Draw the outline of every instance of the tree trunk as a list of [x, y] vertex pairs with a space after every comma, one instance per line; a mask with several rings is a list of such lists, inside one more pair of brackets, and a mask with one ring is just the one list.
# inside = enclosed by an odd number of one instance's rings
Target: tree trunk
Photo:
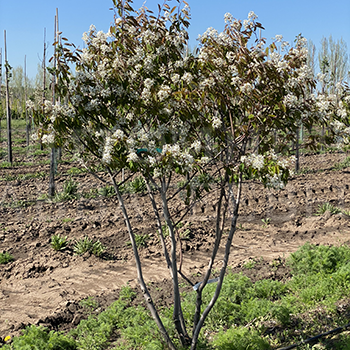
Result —
[[180, 295], [178, 277], [177, 261], [176, 252], [176, 239], [173, 224], [170, 215], [167, 203], [166, 192], [166, 183], [165, 178], [162, 178], [161, 183], [161, 196], [163, 207], [163, 212], [164, 218], [168, 227], [171, 240], [171, 259], [172, 273], [174, 300], [174, 307], [173, 316], [174, 324], [179, 335], [181, 343], [184, 346], [189, 345], [190, 339], [187, 333], [185, 323], [182, 315]]
[[170, 271], [171, 277], [172, 279], [172, 273], [171, 262], [168, 251], [166, 247], [166, 246], [162, 229], [162, 226], [160, 217], [158, 209], [156, 204], [155, 199], [150, 186], [149, 180], [146, 177], [145, 180], [147, 188], [151, 201], [155, 216], [156, 217], [157, 225], [158, 232], [162, 247], [165, 259], [167, 263], [167, 266]]
[[161, 334], [167, 345], [170, 350], [176, 350], [176, 349], [169, 336], [163, 324], [155, 307], [146, 285], [143, 278], [141, 263], [138, 252], [133, 231], [131, 225], [127, 211], [125, 207], [123, 199], [120, 193], [119, 188], [111, 171], [107, 166], [107, 170], [109, 174], [115, 190], [118, 200], [124, 219], [129, 235], [132, 247], [136, 265], [139, 285], [140, 285], [142, 292], [147, 304], [147, 306], [150, 311], [152, 316], [156, 323]]
[[[196, 308], [195, 311], [193, 325], [193, 334], [194, 334], [197, 326], [200, 319], [201, 308], [202, 304], [202, 294], [203, 290], [207, 283], [210, 277], [212, 269], [219, 247], [221, 241], [223, 228], [228, 205], [228, 201], [225, 201], [223, 213], [221, 214], [222, 205], [222, 201], [225, 195], [225, 191], [224, 184], [222, 184], [220, 194], [217, 205], [216, 228], [216, 235], [213, 249], [212, 254], [206, 274], [200, 286], [197, 290]], [[226, 180], [228, 179], [226, 174]]]
[[236, 230], [237, 221], [238, 217], [238, 212], [241, 195], [242, 187], [242, 173], [240, 176], [235, 204], [234, 212], [232, 217], [230, 230], [229, 235], [226, 242], [224, 259], [223, 260], [223, 265], [221, 269], [217, 286], [214, 294], [211, 300], [206, 308], [203, 313], [193, 333], [192, 341], [191, 346], [191, 350], [195, 350], [197, 346], [199, 334], [203, 326], [205, 320], [211, 310], [215, 304], [220, 294], [225, 273], [227, 268], [230, 252], [233, 237]]

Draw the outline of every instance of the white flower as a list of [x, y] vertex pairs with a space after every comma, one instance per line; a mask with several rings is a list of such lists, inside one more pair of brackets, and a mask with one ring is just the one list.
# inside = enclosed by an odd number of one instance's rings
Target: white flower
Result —
[[124, 138], [124, 134], [123, 130], [119, 129], [118, 129], [114, 132], [113, 137], [114, 138], [120, 141], [121, 140]]
[[228, 53], [227, 51], [226, 57], [229, 63], [232, 63], [234, 60], [236, 56], [234, 52], [230, 51]]
[[263, 155], [249, 154], [251, 155], [246, 156], [242, 156], [240, 160], [241, 160], [242, 164], [243, 162], [247, 167], [251, 167], [250, 166], [255, 169], [260, 170], [264, 167], [264, 161], [265, 159]]
[[271, 38], [274, 40], [278, 42], [281, 42], [283, 38], [283, 36], [281, 35], [276, 35], [275, 38]]
[[144, 82], [144, 84], [145, 88], [149, 89], [153, 86], [154, 82], [152, 79], [148, 78], [146, 78]]
[[199, 163], [204, 165], [208, 163], [210, 159], [208, 158], [210, 157], [204, 156], [200, 159]]
[[156, 168], [155, 168], [153, 172], [153, 176], [156, 178], [161, 177], [162, 175], [162, 173], [160, 169]]
[[198, 140], [194, 141], [191, 145], [191, 149], [192, 147], [195, 151], [196, 152], [198, 153], [201, 149], [201, 142]]
[[268, 179], [266, 186], [270, 188], [279, 189], [283, 189], [285, 186], [279, 175], [275, 174], [272, 176], [268, 174], [267, 175], [267, 181]]
[[262, 155], [252, 155], [254, 156], [252, 162], [252, 167], [258, 170], [261, 170], [264, 166], [264, 156]]
[[193, 77], [191, 73], [187, 72], [183, 75], [182, 80], [188, 84], [190, 84], [193, 79]]
[[296, 107], [298, 103], [298, 98], [294, 95], [290, 93], [285, 96], [284, 97], [284, 103], [287, 107], [292, 108], [292, 107]]
[[224, 17], [225, 23], [232, 23], [233, 19], [233, 17], [231, 13], [225, 13]]
[[180, 79], [180, 75], [176, 73], [172, 75], [171, 78], [172, 82], [175, 84], [177, 84], [178, 83]]
[[154, 166], [157, 162], [156, 158], [151, 156], [148, 156], [148, 161], [150, 165], [150, 166]]
[[135, 152], [130, 152], [127, 157], [127, 161], [130, 162], [130, 161], [134, 162], [138, 162], [140, 159]]
[[216, 129], [220, 128], [222, 124], [222, 121], [216, 116], [214, 116], [212, 122], [213, 128]]
[[163, 85], [157, 94], [158, 97], [160, 101], [162, 101], [169, 97], [171, 93], [171, 88], [169, 86], [165, 85]]
[[213, 77], [209, 77], [211, 78], [208, 78], [204, 80], [200, 83], [200, 87], [203, 89], [207, 87], [209, 88], [215, 85], [215, 81]]
[[177, 144], [172, 145], [168, 144], [166, 144], [163, 146], [162, 153], [163, 155], [168, 154], [169, 154], [175, 157], [180, 155], [180, 146]]
[[35, 105], [31, 100], [27, 100], [26, 103], [26, 107], [29, 111], [30, 110], [34, 109]]
[[252, 11], [250, 11], [248, 15], [248, 19], [253, 20], [257, 19], [259, 17]]
[[246, 94], [252, 91], [253, 90], [253, 86], [249, 83], [245, 83], [245, 84], [241, 86], [241, 92]]
[[53, 144], [55, 140], [55, 136], [54, 133], [49, 133], [51, 134], [44, 134], [42, 137], [42, 143], [45, 144], [49, 145]]

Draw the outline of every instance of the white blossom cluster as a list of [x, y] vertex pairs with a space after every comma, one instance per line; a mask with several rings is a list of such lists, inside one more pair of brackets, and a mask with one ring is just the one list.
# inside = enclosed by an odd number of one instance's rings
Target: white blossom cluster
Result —
[[249, 154], [251, 155], [243, 156], [241, 158], [241, 163], [244, 163], [247, 167], [251, 167], [254, 169], [258, 170], [262, 170], [265, 164], [265, 158], [263, 155], [259, 154], [258, 155], [254, 154]]
[[243, 25], [245, 29], [249, 29], [253, 27], [254, 21], [259, 17], [252, 11], [250, 11], [248, 15], [248, 19], [247, 19], [243, 21]]
[[338, 148], [340, 148], [344, 145], [346, 145], [350, 144], [350, 127], [348, 127], [343, 123], [337, 120], [332, 121], [330, 124], [335, 135], [335, 140]]
[[[113, 157], [112, 156], [113, 147], [119, 142], [123, 141], [125, 139], [125, 135], [122, 129], [117, 129], [112, 135], [105, 138], [105, 142], [102, 157], [102, 162], [105, 164], [109, 165], [112, 161]], [[94, 136], [98, 136], [97, 137], [101, 135], [101, 133], [98, 134]]]
[[[292, 176], [295, 165], [295, 158], [294, 156], [287, 158], [280, 158], [272, 151], [263, 154], [252, 154], [246, 155], [241, 157], [240, 161], [248, 168], [252, 169], [256, 172], [254, 176], [264, 182], [266, 187], [277, 189], [282, 189], [286, 185], [282, 179], [282, 174], [286, 172]], [[276, 169], [273, 173], [272, 169]]]
[[[186, 32], [177, 28], [169, 29], [168, 21], [174, 21], [175, 15], [165, 11], [165, 15], [157, 21], [145, 15], [139, 24], [136, 18], [134, 22], [121, 18], [115, 20], [116, 30], [108, 33], [98, 32], [93, 25], [83, 38], [86, 44], [77, 60], [77, 73], [70, 77], [68, 92], [69, 105], [64, 107], [47, 103], [45, 110], [52, 124], [57, 123], [57, 118], [63, 116], [78, 125], [83, 139], [92, 146], [104, 164], [114, 166], [122, 159], [126, 167], [131, 162], [140, 169], [151, 171], [156, 178], [176, 169], [185, 172], [193, 170], [194, 166], [208, 164], [213, 158], [208, 157], [209, 151], [217, 152], [221, 145], [216, 148], [207, 146], [218, 136], [223, 140], [231, 140], [243, 135], [249, 139], [251, 128], [264, 128], [263, 121], [267, 118], [284, 122], [292, 115], [306, 115], [307, 100], [312, 98], [305, 91], [312, 77], [311, 71], [306, 64], [307, 49], [305, 39], [299, 38], [295, 48], [289, 50], [287, 55], [280, 54], [288, 45], [279, 34], [273, 39], [280, 45], [281, 50], [270, 47], [265, 50], [263, 40], [259, 41], [250, 49], [247, 43], [257, 29], [256, 14], [251, 11], [244, 22], [235, 20], [231, 14], [225, 13], [225, 30], [221, 33], [211, 27], [199, 38], [200, 44], [198, 57], [184, 55]], [[266, 154], [249, 154], [241, 157], [240, 162], [252, 171], [270, 187], [281, 188], [286, 175], [290, 174], [294, 164], [292, 159], [278, 159], [277, 155], [271, 152]], [[320, 96], [314, 101], [320, 115], [329, 115], [331, 109], [337, 104], [336, 115], [340, 118], [346, 117], [346, 109], [332, 97]], [[194, 131], [201, 122], [208, 131], [210, 142], [197, 139]], [[48, 142], [54, 140], [55, 134], [48, 128], [43, 137]], [[221, 137], [223, 132], [235, 133], [235, 137]], [[187, 16], [189, 9], [186, 5], [181, 12]], [[200, 123], [190, 124], [198, 116]], [[236, 160], [237, 153], [227, 155]]]
[[275, 174], [273, 175], [267, 174], [267, 180], [266, 187], [276, 189], [276, 190], [283, 189], [285, 186], [284, 182], [282, 181], [281, 176], [280, 174]]

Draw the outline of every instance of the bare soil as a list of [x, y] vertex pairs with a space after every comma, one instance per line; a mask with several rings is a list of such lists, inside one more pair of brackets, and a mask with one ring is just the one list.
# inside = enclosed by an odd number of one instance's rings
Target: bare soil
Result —
[[[42, 325], [58, 330], [67, 330], [77, 325], [87, 314], [78, 302], [89, 296], [95, 297], [102, 309], [118, 298], [118, 290], [127, 283], [137, 287], [137, 276], [127, 231], [116, 198], [99, 197], [90, 199], [83, 198], [59, 203], [50, 203], [36, 199], [48, 190], [48, 177], [24, 180], [0, 181], [0, 252], [10, 252], [14, 257], [14, 261], [0, 266], [0, 337], [17, 335], [28, 324]], [[319, 155], [306, 155], [301, 158], [301, 168], [307, 171], [292, 178], [286, 188], [280, 191], [264, 189], [259, 183], [245, 182], [237, 230], [232, 247], [229, 264], [235, 272], [242, 271], [254, 280], [264, 278], [287, 279], [290, 275], [284, 263], [286, 257], [307, 242], [326, 245], [350, 244], [350, 218], [342, 214], [332, 215], [328, 212], [320, 217], [315, 215], [319, 205], [327, 202], [346, 210], [350, 210], [350, 168], [336, 171], [331, 167], [347, 158], [345, 152]], [[159, 242], [150, 204], [146, 195], [124, 195], [136, 234], [149, 234], [151, 238], [145, 247], [140, 249], [145, 279], [158, 306], [171, 304], [171, 285]], [[188, 237], [182, 241], [183, 261], [182, 271], [193, 284], [199, 282], [209, 260], [209, 256], [213, 242], [215, 206], [214, 197], [208, 197], [196, 206], [186, 222], [190, 230]], [[87, 236], [102, 243], [107, 249], [102, 259], [90, 254], [75, 255], [71, 248], [58, 252], [51, 247], [51, 237], [54, 233], [66, 236], [72, 241]], [[48, 165], [34, 165], [0, 169], [0, 177], [44, 171], [48, 174]], [[102, 187], [100, 182], [88, 174], [72, 176], [79, 184], [79, 191]], [[56, 179], [59, 191], [69, 175], [61, 175]], [[59, 173], [64, 174], [71, 164], [60, 163], [58, 167]], [[248, 269], [243, 265], [252, 259], [256, 262], [254, 268]], [[221, 266], [220, 256], [215, 266], [217, 272]], [[139, 297], [135, 302], [143, 302]]]

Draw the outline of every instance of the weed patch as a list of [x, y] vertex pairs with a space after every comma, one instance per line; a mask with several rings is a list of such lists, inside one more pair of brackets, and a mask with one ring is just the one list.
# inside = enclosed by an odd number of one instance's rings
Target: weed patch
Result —
[[0, 264], [5, 264], [10, 262], [14, 260], [13, 256], [9, 253], [7, 252], [3, 252], [5, 253], [0, 253]]

